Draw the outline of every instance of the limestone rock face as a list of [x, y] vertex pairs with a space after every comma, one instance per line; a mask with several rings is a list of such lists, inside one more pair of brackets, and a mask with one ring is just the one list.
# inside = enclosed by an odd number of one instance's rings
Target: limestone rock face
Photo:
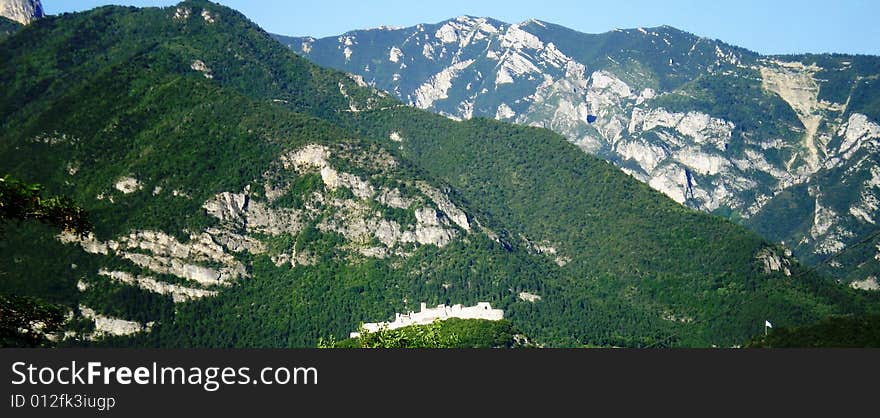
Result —
[[757, 254], [756, 259], [762, 264], [765, 274], [769, 274], [780, 271], [787, 276], [791, 275], [790, 266], [791, 268], [791, 262], [787, 257], [781, 256], [771, 249], [765, 248]]
[[63, 233], [57, 238], [63, 243], [79, 243], [83, 250], [92, 254], [113, 255], [128, 261], [141, 268], [157, 274], [164, 274], [195, 282], [202, 286], [226, 286], [238, 278], [248, 276], [244, 265], [236, 259], [208, 233], [192, 234], [188, 242], [182, 243], [174, 237], [159, 231], [133, 231], [127, 236], [105, 242], [98, 241], [93, 235], [84, 238], [68, 233]]
[[42, 5], [40, 0], [0, 0], [0, 15], [25, 25], [45, 16]]
[[150, 329], [152, 324], [147, 325], [143, 325], [137, 322], [106, 316], [97, 312], [91, 308], [80, 304], [79, 308], [81, 315], [85, 318], [94, 322], [95, 331], [89, 338], [94, 339], [108, 335], [117, 336], [131, 335]]
[[[312, 144], [287, 151], [276, 159], [262, 175], [263, 184], [246, 185], [242, 190], [218, 192], [201, 204], [201, 215], [211, 219], [211, 225], [199, 231], [185, 231], [177, 235], [158, 230], [134, 229], [104, 241], [93, 234], [83, 236], [62, 232], [56, 238], [64, 244], [77, 244], [86, 253], [117, 259], [113, 265], [104, 265], [78, 281], [77, 288], [82, 293], [93, 292], [102, 281], [109, 281], [170, 298], [176, 304], [189, 303], [198, 299], [215, 297], [236, 282], [251, 277], [248, 260], [251, 255], [266, 255], [276, 267], [292, 269], [316, 264], [319, 258], [300, 237], [307, 228], [340, 235], [345, 241], [334, 249], [345, 256], [374, 258], [409, 257], [421, 246], [443, 247], [462, 236], [472, 233], [472, 219], [444, 192], [428, 183], [396, 172], [400, 162], [386, 152], [355, 151], [349, 147]], [[102, 314], [100, 307], [81, 306], [79, 315], [95, 324], [95, 331], [83, 338], [95, 339], [146, 332], [152, 325]], [[163, 198], [163, 187], [145, 184], [149, 181], [124, 175], [116, 180], [109, 195], [121, 199], [150, 186], [153, 198]], [[302, 245], [279, 244], [292, 241]], [[170, 197], [181, 197], [174, 190]]]
[[854, 289], [869, 291], [876, 291], [880, 290], [880, 284], [878, 284], [877, 277], [871, 276], [863, 280], [851, 282], [850, 286]]
[[[809, 56], [774, 57], [762, 55], [668, 27], [625, 29], [599, 34], [585, 34], [536, 20], [510, 24], [489, 18], [462, 16], [435, 24], [350, 32], [338, 38], [278, 38], [313, 62], [362, 77], [368, 85], [387, 91], [406, 103], [458, 120], [485, 117], [556, 131], [584, 151], [617, 165], [621, 170], [685, 206], [730, 217], [794, 251], [798, 259], [809, 264], [845, 250], [873, 231], [880, 216], [880, 190], [870, 169], [880, 164], [880, 117], [874, 107], [860, 103], [859, 97], [873, 97], [872, 81], [880, 77], [876, 58], [842, 55], [819, 61]], [[843, 261], [827, 273], [842, 281], [864, 280], [877, 271], [876, 260], [866, 254], [862, 258]], [[792, 216], [773, 208], [792, 207], [791, 194], [809, 189], [809, 196], [797, 196], [794, 211], [806, 225], [785, 221]], [[388, 145], [406, 150], [409, 143], [394, 125], [388, 131]], [[470, 221], [434, 201], [456, 225], [467, 231]]]

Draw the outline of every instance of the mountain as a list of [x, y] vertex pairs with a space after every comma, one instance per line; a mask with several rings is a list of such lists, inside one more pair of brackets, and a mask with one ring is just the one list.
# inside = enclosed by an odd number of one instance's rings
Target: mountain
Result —
[[351, 73], [412, 105], [456, 119], [488, 118], [553, 129], [588, 153], [610, 161], [629, 174], [680, 203], [732, 219], [793, 250], [799, 259], [842, 281], [861, 288], [874, 288], [880, 268], [880, 242], [877, 238], [880, 194], [877, 165], [880, 130], [880, 57], [836, 55], [763, 56], [719, 41], [703, 38], [666, 26], [587, 34], [535, 19], [513, 25], [489, 18], [464, 16], [434, 24], [423, 24], [412, 27], [360, 30], [322, 39], [276, 36], [280, 41], [313, 62]]
[[0, 16], [2, 16], [25, 25], [45, 16], [40, 0], [0, 0]]
[[878, 311], [876, 297], [826, 280], [801, 266], [779, 247], [727, 220], [686, 208], [548, 130], [483, 119], [455, 121], [404, 104], [342, 72], [320, 68], [290, 51], [236, 11], [205, 1], [186, 1], [168, 8], [103, 7], [86, 12], [47, 17], [0, 42], [0, 171], [44, 185], [48, 194], [70, 197], [89, 214], [95, 232], [86, 238], [60, 233], [41, 225], [6, 223], [0, 231], [0, 294], [34, 297], [61, 307], [70, 314], [66, 334], [50, 336], [61, 344], [179, 347], [314, 347], [321, 338], [345, 338], [363, 322], [386, 321], [423, 303], [454, 305], [487, 301], [536, 344], [550, 346], [729, 346], [741, 344], [763, 331], [764, 319], [784, 327], [812, 323], [833, 314], [862, 315]]

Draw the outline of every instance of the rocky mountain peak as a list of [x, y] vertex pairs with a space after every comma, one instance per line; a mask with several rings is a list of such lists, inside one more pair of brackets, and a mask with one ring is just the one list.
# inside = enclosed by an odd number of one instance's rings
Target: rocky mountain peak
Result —
[[23, 24], [28, 24], [35, 20], [45, 16], [45, 14], [40, 0], [0, 0], [0, 15]]
[[[512, 25], [486, 17], [462, 16], [431, 25], [426, 24], [358, 42], [366, 34], [356, 31], [324, 39], [282, 37], [283, 42], [315, 62], [361, 76], [367, 84], [389, 92], [405, 102], [457, 120], [484, 117], [554, 130], [587, 152], [612, 162], [625, 172], [683, 205], [736, 219], [772, 239], [794, 245], [797, 257], [809, 261], [835, 254], [876, 227], [880, 193], [867, 179], [871, 177], [866, 167], [877, 156], [872, 146], [880, 136], [872, 129], [880, 119], [877, 106], [861, 97], [875, 97], [876, 57], [830, 56], [767, 56], [668, 26], [642, 27], [590, 34], [532, 19]], [[800, 217], [807, 226], [788, 224], [784, 232], [773, 219], [779, 206], [799, 207], [789, 219]], [[840, 275], [847, 275], [866, 259], [841, 263]], [[793, 193], [798, 194], [797, 205], [780, 203]], [[870, 265], [880, 259], [865, 255]], [[849, 181], [837, 181], [839, 172]], [[828, 187], [807, 187], [822, 183]]]
[[[553, 129], [683, 202], [754, 202], [753, 189], [770, 199], [777, 177], [806, 142], [801, 119], [823, 118], [812, 140], [821, 163], [829, 156], [850, 162], [825, 182], [803, 185], [807, 207], [781, 220], [806, 219], [803, 238], [827, 255], [862, 233], [844, 221], [853, 216], [872, 226], [879, 218], [880, 163], [873, 157], [880, 128], [865, 96], [797, 90], [833, 77], [791, 57], [761, 73], [757, 59], [730, 55], [721, 45], [650, 34], [600, 36], [476, 18], [383, 31], [357, 31], [322, 39], [288, 39], [287, 44], [312, 58], [323, 57], [352, 75], [321, 69], [289, 53], [241, 14], [205, 0], [190, 0], [165, 9], [106, 8], [43, 20], [3, 41], [0, 79], [12, 80], [0, 98], [0, 123], [5, 127], [0, 162], [18, 177], [59, 189], [87, 211], [95, 234], [70, 237], [45, 228], [11, 225], [0, 234], [2, 293], [49, 299], [70, 316], [71, 345], [113, 336], [100, 344], [182, 347], [314, 347], [320, 338], [346, 334], [363, 320], [385, 321], [421, 302], [470, 305], [484, 300], [509, 313], [510, 322], [547, 346], [733, 346], [754, 337], [768, 318], [779, 327], [795, 326], [833, 314], [846, 315], [880, 311], [871, 299], [852, 294], [874, 288], [878, 272], [864, 272], [852, 289], [811, 274], [785, 250], [732, 223], [685, 209], [607, 163], [585, 154], [551, 131], [492, 121], [489, 117]], [[425, 108], [470, 121], [461, 123], [405, 106], [372, 88], [376, 87]], [[840, 208], [830, 196], [857, 196], [859, 205]], [[711, 101], [732, 91], [748, 93], [739, 102]], [[872, 62], [846, 56], [852, 68], [877, 68]], [[861, 185], [852, 194], [834, 191], [834, 184]], [[817, 62], [816, 67], [840, 69], [844, 62]], [[835, 102], [860, 115], [839, 113]], [[68, 43], [71, 32], [90, 35]], [[787, 227], [775, 216], [767, 225]], [[859, 265], [841, 257], [841, 266]]]

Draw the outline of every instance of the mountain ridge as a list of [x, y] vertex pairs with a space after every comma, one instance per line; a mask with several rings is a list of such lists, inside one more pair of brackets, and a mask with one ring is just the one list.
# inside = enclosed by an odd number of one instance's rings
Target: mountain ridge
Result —
[[321, 337], [348, 335], [361, 322], [383, 321], [418, 304], [469, 304], [487, 300], [533, 340], [549, 346], [610, 345], [631, 347], [737, 345], [759, 333], [766, 317], [781, 325], [809, 323], [832, 314], [859, 314], [876, 308], [869, 297], [806, 272], [781, 249], [731, 222], [684, 208], [604, 161], [585, 154], [552, 131], [478, 118], [458, 122], [407, 106], [341, 72], [317, 67], [285, 48], [237, 12], [207, 1], [188, 1], [165, 9], [108, 7], [46, 19], [0, 43], [0, 144], [0, 167], [78, 201], [91, 215], [96, 234], [81, 240], [28, 225], [7, 229], [0, 253], [9, 280], [0, 281], [0, 291], [41, 297], [65, 306], [74, 318], [66, 344], [178, 347], [313, 347]]
[[[696, 34], [672, 25], [664, 24], [656, 26], [621, 27], [599, 32], [584, 32], [555, 23], [535, 18], [530, 18], [517, 22], [509, 22], [485, 15], [477, 15], [464, 14], [435, 22], [427, 22], [404, 26], [394, 25], [383, 25], [349, 30], [338, 35], [329, 35], [325, 37], [318, 37], [307, 35], [294, 35], [272, 32], [272, 36], [281, 39], [320, 39], [370, 31], [391, 31], [412, 29], [421, 26], [441, 26], [447, 23], [463, 19], [480, 19], [499, 24], [524, 26], [530, 24], [537, 24], [543, 26], [550, 26], [584, 35], [597, 36], [610, 34], [616, 32], [636, 32], [641, 30], [650, 31], [661, 29], [668, 29], [695, 38], [723, 43], [728, 46], [737, 48], [756, 55], [773, 56], [782, 56], [822, 55], [835, 53], [814, 52], [771, 54], [762, 54], [753, 50], [727, 43], [720, 39]], [[876, 56], [871, 54], [837, 54], [841, 55], [859, 55]]]
[[[275, 37], [313, 62], [349, 72], [413, 105], [460, 120], [478, 116], [549, 128], [563, 135], [589, 153], [613, 162], [621, 169], [685, 205], [732, 218], [775, 241], [784, 242], [807, 263], [819, 263], [876, 230], [878, 190], [872, 184], [864, 158], [876, 158], [880, 108], [877, 79], [880, 74], [880, 57], [861, 55], [764, 55], [665, 26], [585, 34], [547, 22], [509, 24], [492, 19], [464, 16], [432, 24], [391, 30], [355, 31], [327, 39]], [[823, 264], [823, 272], [845, 282], [867, 280], [880, 272], [874, 254], [862, 253], [861, 257], [830, 267]], [[795, 203], [797, 217], [813, 225], [785, 230], [765, 225], [791, 223], [761, 209], [772, 201], [771, 207]], [[829, 183], [829, 176], [843, 169], [848, 187]], [[799, 190], [807, 192], [793, 201], [782, 192]], [[813, 216], [817, 206], [835, 208]], [[834, 196], [849, 196], [839, 203], [831, 200]]]

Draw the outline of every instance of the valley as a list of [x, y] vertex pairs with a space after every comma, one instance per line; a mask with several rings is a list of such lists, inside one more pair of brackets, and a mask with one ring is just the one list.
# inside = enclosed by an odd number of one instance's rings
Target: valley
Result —
[[[786, 93], [788, 76], [771, 74], [763, 87], [756, 59], [740, 49], [697, 43], [693, 47], [720, 60], [711, 70], [750, 73], [749, 90], [783, 115], [766, 123], [814, 145], [801, 150], [787, 137], [770, 139], [753, 135], [734, 114], [689, 109], [675, 100], [708, 89], [679, 73], [647, 72], [658, 61], [617, 71], [609, 54], [606, 67], [596, 69], [568, 56], [577, 37], [542, 42], [549, 24], [535, 21], [513, 28], [488, 19], [457, 20], [446, 27], [392, 31], [400, 46], [381, 53], [397, 72], [404, 64], [428, 78], [400, 77], [397, 88], [384, 88], [373, 78], [318, 66], [298, 54], [323, 51], [321, 41], [302, 41], [294, 52], [237, 11], [205, 0], [189, 0], [167, 8], [100, 7], [86, 12], [42, 17], [0, 40], [0, 171], [71, 199], [86, 212], [94, 229], [82, 237], [35, 222], [4, 222], [0, 240], [0, 297], [26, 297], [52, 306], [64, 320], [64, 328], [38, 343], [53, 346], [162, 347], [313, 347], [329, 339], [344, 340], [363, 323], [389, 322], [418, 306], [488, 304], [504, 312], [502, 321], [449, 323], [467, 346], [736, 347], [753, 339], [768, 318], [780, 326], [808, 325], [829, 317], [876, 314], [880, 304], [866, 279], [873, 263], [854, 273], [862, 284], [837, 283], [787, 250], [827, 247], [835, 255], [863, 232], [847, 222], [851, 216], [873, 226], [875, 120], [857, 90], [851, 99]], [[364, 59], [362, 37], [330, 39], [341, 62]], [[805, 100], [804, 117], [823, 116], [813, 136], [784, 124], [802, 121], [783, 96]], [[463, 55], [493, 38], [501, 45], [479, 59]], [[765, 236], [715, 213], [725, 207], [736, 212]], [[686, 74], [709, 69], [686, 60], [686, 49], [674, 59]], [[779, 244], [804, 230], [816, 232], [800, 247]], [[847, 103], [848, 119], [828, 114], [844, 111], [824, 103]], [[449, 62], [441, 71], [424, 66], [422, 60]], [[861, 209], [849, 211], [855, 181]], [[464, 86], [460, 81], [480, 73], [488, 76]], [[860, 164], [830, 166], [826, 157]], [[479, 337], [484, 328], [500, 335], [497, 339]], [[24, 303], [2, 305], [17, 315]], [[809, 208], [809, 223], [793, 215]], [[612, 160], [615, 148], [632, 158]], [[810, 180], [793, 177], [783, 162]], [[638, 30], [612, 36], [646, 36]], [[396, 77], [374, 64], [369, 70]], [[40, 334], [33, 320], [23, 325]], [[542, 56], [540, 66], [525, 57]], [[766, 187], [752, 184], [773, 177]], [[745, 105], [735, 111], [759, 112]], [[855, 261], [866, 256], [850, 250]]]

